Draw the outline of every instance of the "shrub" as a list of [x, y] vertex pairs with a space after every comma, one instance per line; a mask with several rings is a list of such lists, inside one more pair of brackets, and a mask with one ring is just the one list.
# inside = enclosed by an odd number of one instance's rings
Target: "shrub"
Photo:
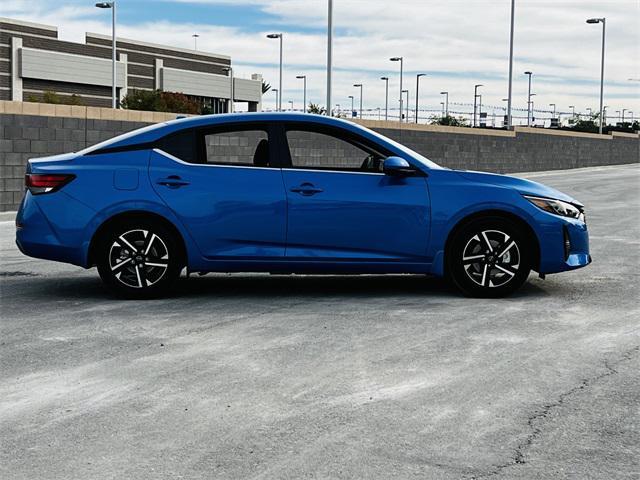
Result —
[[199, 114], [201, 109], [199, 104], [182, 93], [174, 92], [166, 92], [158, 90], [151, 91], [141, 90], [131, 90], [123, 99], [121, 103], [122, 108], [126, 109], [177, 113], [194, 114]]

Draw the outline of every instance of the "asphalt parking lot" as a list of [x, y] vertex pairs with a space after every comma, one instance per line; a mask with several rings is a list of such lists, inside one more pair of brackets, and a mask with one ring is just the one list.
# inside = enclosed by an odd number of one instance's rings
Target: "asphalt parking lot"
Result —
[[505, 300], [463, 299], [437, 279], [412, 276], [314, 277], [310, 276], [212, 275], [180, 280], [176, 297], [155, 301], [118, 301], [105, 292], [95, 271], [23, 257], [15, 248], [13, 223], [0, 223], [1, 366], [0, 371], [0, 479], [147, 479], [170, 478], [262, 479], [341, 478], [507, 478], [640, 478], [640, 168], [639, 164], [527, 175], [577, 197], [586, 204], [594, 263], [583, 270], [531, 280], [517, 295]]

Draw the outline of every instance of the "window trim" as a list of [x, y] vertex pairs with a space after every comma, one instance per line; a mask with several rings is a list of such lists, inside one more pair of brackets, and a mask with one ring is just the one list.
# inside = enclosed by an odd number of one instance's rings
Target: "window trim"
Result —
[[[162, 149], [162, 142], [166, 141], [172, 137], [192, 133], [195, 135], [195, 154], [198, 162], [188, 162], [182, 159], [177, 159], [184, 164], [196, 166], [210, 166], [267, 169], [281, 169], [280, 155], [278, 155], [278, 134], [275, 130], [273, 125], [268, 122], [228, 122], [181, 129], [170, 133], [160, 138], [154, 142], [152, 148], [159, 150], [174, 158], [178, 158]], [[269, 166], [262, 166], [217, 162], [206, 162], [206, 152], [205, 135], [210, 134], [229, 132], [234, 131], [264, 131], [267, 135], [267, 139], [269, 143], [269, 154], [270, 162]]]

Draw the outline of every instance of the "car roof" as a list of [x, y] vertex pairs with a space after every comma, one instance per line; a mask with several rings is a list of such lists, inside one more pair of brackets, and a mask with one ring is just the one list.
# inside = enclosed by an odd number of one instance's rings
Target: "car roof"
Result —
[[100, 143], [78, 152], [81, 156], [105, 149], [119, 149], [137, 145], [152, 143], [165, 136], [185, 129], [230, 124], [265, 122], [291, 122], [330, 126], [358, 134], [376, 143], [380, 143], [395, 154], [409, 154], [429, 168], [440, 168], [436, 164], [396, 142], [365, 127], [343, 119], [322, 115], [303, 113], [279, 112], [251, 112], [245, 113], [218, 114], [186, 117], [147, 126], [121, 135]]

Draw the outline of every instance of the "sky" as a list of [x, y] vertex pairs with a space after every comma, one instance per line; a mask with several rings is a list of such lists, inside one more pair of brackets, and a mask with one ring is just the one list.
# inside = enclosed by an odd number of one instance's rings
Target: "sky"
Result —
[[[425, 115], [441, 111], [442, 91], [449, 91], [450, 111], [470, 111], [475, 84], [481, 84], [483, 110], [503, 115], [508, 82], [510, 0], [334, 0], [334, 47], [333, 102], [348, 110], [352, 104], [348, 96], [353, 94], [358, 108], [359, 90], [351, 85], [362, 82], [364, 109], [385, 108], [385, 84], [379, 77], [389, 76], [389, 106], [397, 111], [399, 92], [399, 64], [388, 60], [395, 55], [404, 57], [404, 86], [409, 92], [409, 105], [415, 107], [416, 73], [426, 73], [420, 80], [419, 104]], [[640, 0], [516, 0], [515, 21], [513, 103], [516, 123], [526, 120], [527, 78], [523, 71], [533, 71], [533, 100], [541, 118], [553, 109], [549, 104], [555, 103], [558, 112], [571, 113], [570, 105], [580, 112], [599, 109], [600, 61], [602, 26], [584, 23], [589, 17], [606, 17], [605, 103], [610, 118], [624, 108], [640, 115]], [[231, 55], [237, 77], [260, 73], [275, 88], [278, 83], [278, 41], [265, 38], [267, 33], [284, 33], [283, 108], [293, 101], [295, 108], [302, 108], [302, 82], [295, 75], [308, 75], [307, 100], [324, 105], [326, 101], [326, 42], [327, 0], [118, 0], [118, 36], [185, 48], [194, 48], [193, 33], [198, 33], [198, 50]], [[61, 39], [83, 42], [86, 31], [111, 35], [110, 11], [95, 8], [91, 0], [1, 0], [0, 16], [58, 26]], [[264, 96], [263, 109], [274, 108], [275, 96], [271, 91]]]

